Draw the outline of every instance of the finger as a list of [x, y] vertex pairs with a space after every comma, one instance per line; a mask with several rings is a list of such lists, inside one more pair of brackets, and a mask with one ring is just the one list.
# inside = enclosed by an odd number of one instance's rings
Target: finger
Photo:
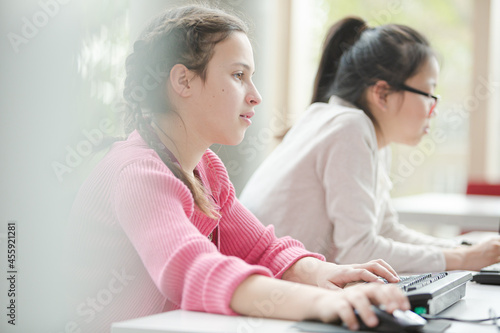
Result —
[[338, 314], [343, 323], [351, 330], [358, 330], [360, 326], [357, 320], [352, 308], [347, 303], [346, 306], [339, 307]]
[[368, 293], [371, 301], [375, 304], [382, 306], [387, 312], [391, 313], [397, 309], [406, 310], [410, 310], [410, 304], [407, 297], [397, 286], [391, 285], [388, 285], [380, 287], [374, 286], [373, 292]]
[[374, 313], [371, 304], [367, 295], [361, 293], [359, 294], [355, 294], [349, 298], [353, 307], [355, 308], [359, 316], [363, 323], [369, 327], [375, 327], [378, 323], [378, 319]]
[[362, 281], [353, 281], [355, 282], [350, 282], [345, 285], [344, 285], [343, 289], [344, 289], [355, 286], [366, 283]]
[[326, 289], [333, 290], [340, 290], [343, 288], [341, 288], [330, 281], [326, 281], [322, 287]]
[[347, 269], [344, 269], [339, 276], [335, 275], [330, 278], [330, 281], [340, 287], [344, 287], [347, 284], [354, 282], [362, 282], [360, 281], [369, 282], [375, 282], [379, 280], [378, 276], [361, 267], [357, 268], [353, 265]]
[[365, 269], [359, 269], [354, 271], [356, 272], [354, 273], [358, 274], [358, 279], [364, 281], [369, 282], [373, 282], [383, 284], [385, 283], [379, 278], [379, 275], [376, 275], [369, 271]]
[[392, 267], [382, 260], [374, 260], [360, 266], [373, 273], [387, 280], [388, 282], [393, 283], [399, 282], [400, 280], [397, 274]]
[[376, 262], [382, 266], [393, 275], [398, 278], [398, 282], [399, 280], [399, 278], [397, 272], [385, 261], [381, 259], [377, 259]]

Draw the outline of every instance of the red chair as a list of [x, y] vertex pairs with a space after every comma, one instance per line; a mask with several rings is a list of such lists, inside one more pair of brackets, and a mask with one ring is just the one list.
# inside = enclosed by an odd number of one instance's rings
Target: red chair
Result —
[[494, 184], [483, 182], [469, 182], [467, 186], [466, 194], [469, 195], [483, 195], [500, 196], [500, 184]]

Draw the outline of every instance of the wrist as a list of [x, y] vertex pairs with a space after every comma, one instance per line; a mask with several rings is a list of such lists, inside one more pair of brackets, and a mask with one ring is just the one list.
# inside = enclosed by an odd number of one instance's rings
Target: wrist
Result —
[[310, 297], [310, 301], [307, 312], [306, 311], [306, 316], [305, 320], [318, 320], [323, 321], [328, 314], [323, 312], [330, 307], [327, 304], [332, 302], [332, 294], [331, 296], [332, 291], [320, 288], [316, 288], [319, 289], [315, 293], [311, 293]]
[[318, 282], [317, 279], [318, 273], [325, 262], [313, 257], [303, 257], [295, 262], [295, 263], [286, 270], [282, 276], [283, 281], [284, 280], [317, 286]]
[[448, 249], [444, 249], [442, 250], [445, 258], [446, 264], [446, 270], [454, 270], [461, 269], [465, 266], [466, 252], [467, 248], [463, 247], [458, 247], [460, 248]]

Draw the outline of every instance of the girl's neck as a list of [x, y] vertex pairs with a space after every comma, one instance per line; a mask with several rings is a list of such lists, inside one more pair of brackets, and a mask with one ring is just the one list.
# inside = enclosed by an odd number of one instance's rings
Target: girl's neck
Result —
[[161, 141], [166, 147], [174, 155], [181, 166], [182, 169], [191, 175], [208, 147], [188, 139], [188, 131], [179, 117], [157, 116], [153, 118], [152, 125]]
[[377, 141], [377, 145], [379, 150], [385, 147], [390, 143], [384, 135], [383, 132], [380, 127], [376, 125], [375, 128], [375, 132]]

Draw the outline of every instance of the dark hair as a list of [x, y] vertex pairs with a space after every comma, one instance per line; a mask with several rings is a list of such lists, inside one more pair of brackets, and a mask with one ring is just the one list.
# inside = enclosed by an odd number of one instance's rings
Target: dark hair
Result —
[[208, 216], [214, 217], [213, 205], [209, 200], [201, 183], [194, 177], [188, 174], [180, 167], [171, 161], [169, 155], [158, 146], [158, 140], [151, 126], [149, 117], [155, 113], [175, 112], [170, 106], [166, 92], [166, 83], [173, 65], [182, 64], [205, 80], [207, 66], [213, 55], [215, 45], [229, 37], [235, 31], [247, 33], [248, 28], [245, 23], [238, 18], [228, 14], [221, 10], [198, 5], [192, 5], [169, 10], [159, 15], [151, 21], [134, 44], [133, 52], [126, 58], [126, 77], [123, 95], [128, 105], [128, 121], [126, 133], [136, 129], [150, 147], [154, 149], [174, 175], [184, 182], [191, 192], [196, 205]]
[[331, 27], [325, 40], [322, 56], [315, 80], [312, 103], [319, 102], [327, 102], [332, 95], [336, 95], [363, 110], [371, 119], [375, 121], [367, 106], [364, 93], [368, 87], [374, 84], [379, 80], [384, 80], [390, 84], [393, 90], [398, 91], [397, 84], [401, 84], [414, 75], [430, 56], [434, 54], [427, 39], [418, 32], [407, 26], [392, 24], [369, 28], [361, 18], [349, 17], [338, 22]]

